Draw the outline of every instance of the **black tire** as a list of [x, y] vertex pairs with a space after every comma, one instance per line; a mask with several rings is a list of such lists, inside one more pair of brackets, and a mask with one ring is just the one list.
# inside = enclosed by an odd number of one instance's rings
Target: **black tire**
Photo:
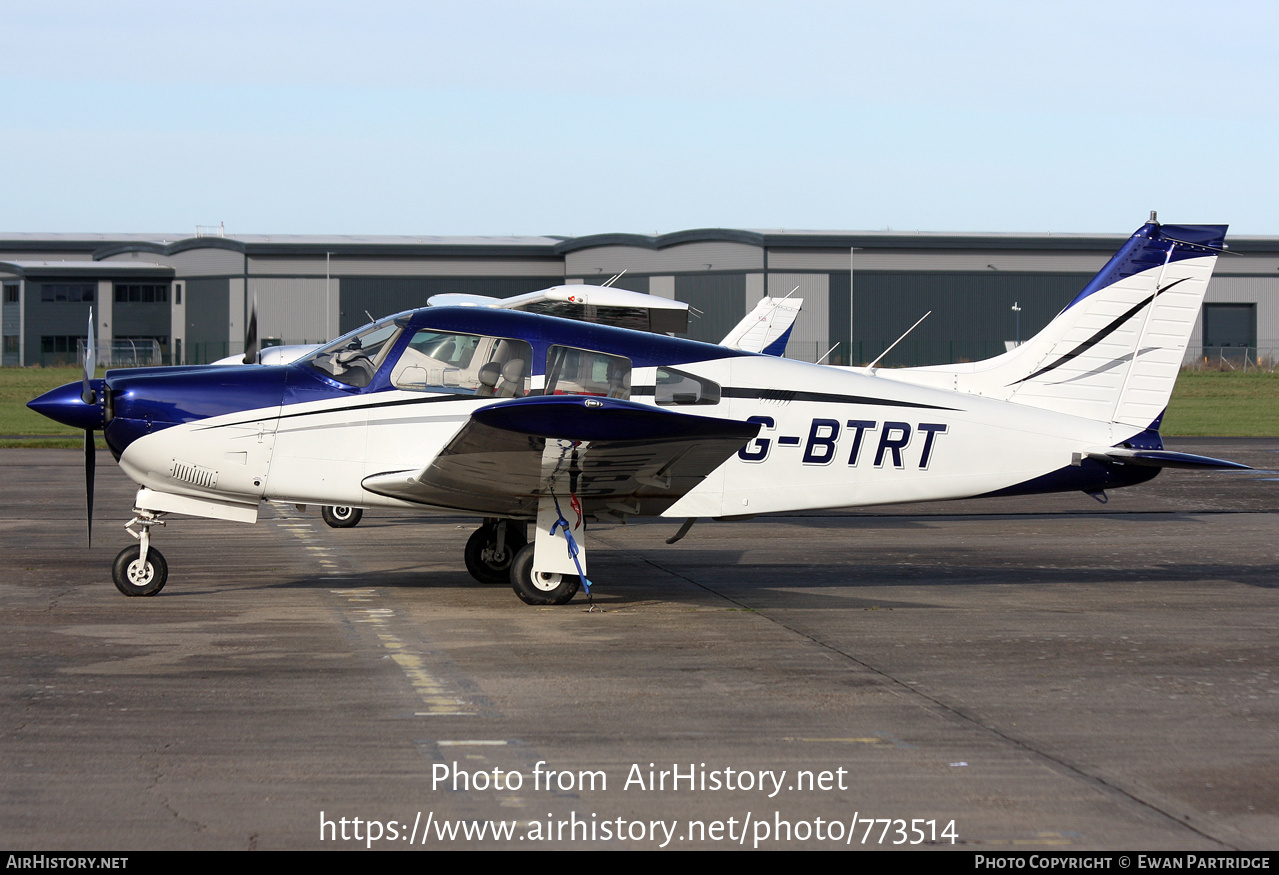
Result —
[[161, 553], [153, 547], [149, 547], [145, 568], [140, 568], [138, 563], [141, 553], [141, 545], [132, 545], [121, 551], [114, 562], [112, 574], [115, 586], [124, 596], [135, 597], [153, 596], [162, 590], [167, 580], [167, 563]]
[[527, 543], [522, 523], [508, 522], [504, 542], [504, 552], [500, 555], [496, 555], [496, 526], [492, 524], [481, 525], [469, 538], [464, 551], [465, 566], [472, 577], [480, 583], [491, 584], [507, 584], [510, 580], [510, 569], [515, 556]]
[[527, 604], [536, 606], [565, 604], [571, 600], [580, 588], [580, 579], [577, 575], [557, 574], [534, 575], [533, 570], [534, 545], [530, 544], [521, 549], [516, 555], [511, 565], [510, 580], [513, 588], [518, 597]]
[[321, 513], [323, 520], [329, 526], [335, 528], [351, 528], [357, 526], [361, 520], [363, 513], [362, 509], [348, 506], [323, 506]]

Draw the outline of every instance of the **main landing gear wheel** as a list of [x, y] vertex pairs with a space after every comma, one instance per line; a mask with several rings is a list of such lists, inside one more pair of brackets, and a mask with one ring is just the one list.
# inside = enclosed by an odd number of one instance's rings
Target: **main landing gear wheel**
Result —
[[321, 513], [324, 522], [329, 526], [335, 528], [353, 528], [362, 520], [363, 509], [346, 506], [323, 506]]
[[534, 545], [530, 544], [521, 549], [515, 556], [510, 568], [510, 581], [515, 592], [522, 601], [530, 605], [558, 605], [568, 603], [580, 589], [580, 578], [575, 575], [552, 573], [534, 573], [533, 568]]
[[497, 525], [489, 523], [481, 526], [468, 539], [464, 553], [466, 568], [473, 578], [484, 584], [503, 584], [511, 581], [510, 570], [515, 556], [528, 543], [521, 523], [507, 523], [502, 552], [498, 553], [497, 540]]
[[114, 562], [112, 574], [115, 586], [123, 594], [130, 597], [153, 596], [163, 588], [167, 580], [167, 563], [161, 553], [153, 547], [149, 548], [145, 565], [139, 562], [141, 551], [140, 545], [132, 545], [121, 551]]

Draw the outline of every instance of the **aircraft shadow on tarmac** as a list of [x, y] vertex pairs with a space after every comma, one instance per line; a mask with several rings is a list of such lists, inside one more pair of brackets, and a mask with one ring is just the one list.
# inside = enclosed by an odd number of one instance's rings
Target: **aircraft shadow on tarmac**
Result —
[[[984, 563], [968, 564], [963, 556], [950, 563], [938, 558], [917, 563], [829, 562], [814, 564], [787, 563], [741, 564], [741, 550], [684, 550], [676, 563], [660, 550], [601, 550], [596, 553], [593, 567], [608, 584], [594, 587], [595, 603], [608, 610], [655, 604], [687, 604], [689, 608], [752, 607], [764, 599], [771, 608], [842, 610], [944, 607], [927, 601], [927, 593], [941, 587], [1033, 587], [1147, 585], [1156, 593], [1161, 585], [1202, 583], [1206, 596], [1224, 583], [1272, 589], [1279, 585], [1279, 564], [1240, 566], [1214, 564], [1142, 565], [1131, 567], [1031, 567], [1017, 560], [1001, 564]], [[405, 566], [374, 572], [346, 575], [338, 579], [321, 576], [298, 576], [252, 586], [261, 589], [371, 588], [399, 590], [463, 592], [478, 605], [517, 608], [505, 586], [478, 584], [464, 572]], [[888, 588], [911, 589], [925, 600], [894, 600], [865, 592]], [[583, 592], [565, 608], [585, 608], [588, 600]]]

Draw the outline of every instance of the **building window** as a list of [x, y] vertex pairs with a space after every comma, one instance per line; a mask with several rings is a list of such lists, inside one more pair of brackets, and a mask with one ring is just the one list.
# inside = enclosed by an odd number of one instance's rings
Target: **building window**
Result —
[[118, 284], [114, 285], [114, 299], [116, 303], [167, 303], [169, 299], [169, 289], [167, 284]]
[[175, 305], [182, 305], [182, 283], [176, 283], [174, 287], [175, 297]]
[[82, 336], [46, 336], [41, 336], [41, 352], [48, 354], [77, 354], [80, 345], [86, 339]]
[[41, 285], [41, 302], [93, 302], [95, 298], [95, 283], [54, 283]]
[[19, 303], [19, 286], [15, 284], [4, 286], [4, 302], [14, 304]]
[[4, 336], [3, 353], [6, 354], [17, 354], [19, 351], [19, 336]]

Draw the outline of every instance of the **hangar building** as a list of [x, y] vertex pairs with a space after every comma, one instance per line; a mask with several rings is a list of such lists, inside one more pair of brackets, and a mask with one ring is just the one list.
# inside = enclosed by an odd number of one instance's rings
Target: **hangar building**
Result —
[[[910, 365], [982, 359], [1034, 334], [1064, 306], [1127, 238], [1117, 235], [768, 231], [701, 229], [661, 235], [606, 234], [583, 237], [470, 237], [227, 235], [218, 228], [195, 234], [70, 234], [0, 233], [0, 282], [3, 286], [3, 365], [74, 364], [92, 307], [100, 349], [107, 360], [201, 364], [242, 351], [247, 312], [256, 300], [260, 336], [278, 343], [320, 342], [384, 315], [424, 305], [434, 293], [459, 292], [504, 297], [563, 283], [597, 283], [625, 270], [616, 286], [688, 302], [696, 311], [685, 337], [716, 342], [765, 294], [802, 296], [805, 303], [786, 352], [793, 358], [841, 364], [867, 364], [928, 310], [933, 314], [885, 359], [885, 364]], [[1274, 360], [1279, 349], [1279, 237], [1230, 237], [1231, 255], [1220, 257], [1187, 359]]]

